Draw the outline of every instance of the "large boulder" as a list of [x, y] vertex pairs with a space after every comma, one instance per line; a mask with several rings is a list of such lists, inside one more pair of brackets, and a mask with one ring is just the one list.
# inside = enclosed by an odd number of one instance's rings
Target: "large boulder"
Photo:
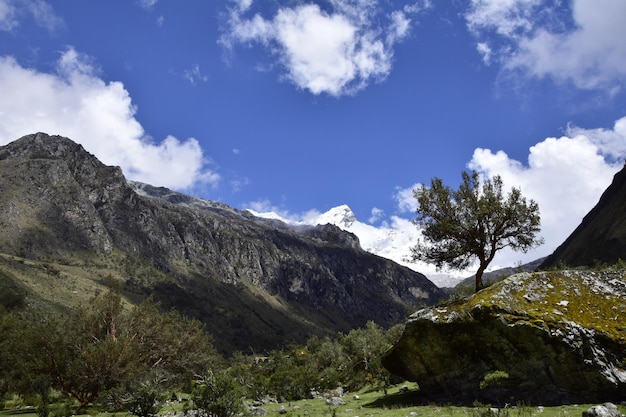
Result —
[[622, 400], [626, 397], [626, 280], [623, 272], [553, 271], [517, 274], [474, 295], [468, 299], [421, 310], [410, 316], [402, 337], [386, 356], [383, 363], [391, 372], [418, 383], [425, 400], [461, 403], [471, 403], [476, 400], [491, 403], [514, 403], [521, 401], [531, 404], [595, 403]]

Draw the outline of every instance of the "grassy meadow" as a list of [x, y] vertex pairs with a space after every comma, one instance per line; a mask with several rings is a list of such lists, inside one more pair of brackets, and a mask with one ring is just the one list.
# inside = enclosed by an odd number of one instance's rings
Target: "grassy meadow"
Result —
[[[417, 386], [410, 383], [393, 386], [385, 393], [377, 390], [365, 389], [357, 393], [347, 393], [342, 398], [344, 405], [330, 406], [324, 398], [308, 399], [290, 402], [269, 402], [259, 407], [267, 411], [267, 416], [304, 417], [560, 417], [581, 416], [582, 412], [594, 404], [577, 404], [545, 407], [537, 405], [532, 406], [520, 404], [499, 408], [498, 405], [480, 404], [466, 407], [441, 404], [416, 405]], [[12, 405], [7, 401], [4, 410], [0, 410], [0, 416], [37, 417], [36, 407], [22, 405], [16, 409], [6, 409]], [[164, 402], [158, 416], [172, 417], [185, 411], [185, 400], [178, 402]], [[126, 417], [131, 415], [127, 412], [109, 413], [90, 408], [87, 413], [80, 416], [107, 417]], [[617, 405], [622, 414], [626, 414], [626, 405]], [[58, 415], [51, 411], [51, 417]]]

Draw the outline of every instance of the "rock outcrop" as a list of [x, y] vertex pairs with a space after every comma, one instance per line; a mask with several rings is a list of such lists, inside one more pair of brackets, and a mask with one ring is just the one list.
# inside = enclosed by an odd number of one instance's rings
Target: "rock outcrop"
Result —
[[403, 335], [384, 359], [384, 364], [391, 372], [417, 382], [425, 401], [438, 401], [470, 404], [475, 400], [495, 404], [515, 404], [518, 400], [530, 404], [597, 403], [622, 400], [626, 397], [626, 277], [625, 272], [560, 271], [517, 274], [482, 291], [465, 300], [421, 310], [410, 316]]
[[[119, 168], [106, 166], [70, 139], [40, 133], [27, 136], [0, 148], [0, 253], [39, 263], [78, 266], [95, 281], [120, 280], [128, 296], [137, 300], [150, 295], [164, 304], [204, 321], [213, 333], [218, 347], [246, 349], [274, 347], [288, 340], [302, 340], [314, 333], [333, 333], [361, 326], [371, 319], [384, 326], [403, 320], [406, 311], [433, 304], [443, 293], [423, 275], [361, 250], [357, 237], [334, 226], [295, 228], [280, 222], [258, 218], [225, 205], [177, 193], [167, 189], [127, 181]], [[65, 267], [63, 274], [78, 273]], [[62, 279], [50, 285], [61, 285]]]

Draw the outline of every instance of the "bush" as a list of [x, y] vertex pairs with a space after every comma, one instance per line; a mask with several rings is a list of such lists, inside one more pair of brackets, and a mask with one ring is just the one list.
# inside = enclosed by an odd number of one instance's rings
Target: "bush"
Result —
[[139, 417], [152, 417], [156, 416], [161, 408], [161, 402], [164, 396], [156, 385], [149, 383], [141, 383], [131, 394], [127, 401], [129, 413]]
[[489, 387], [498, 386], [504, 381], [509, 379], [509, 374], [504, 371], [497, 370], [486, 375], [480, 383], [480, 389], [485, 389]]
[[239, 383], [231, 376], [225, 372], [215, 373], [210, 371], [195, 381], [192, 391], [192, 400], [196, 407], [211, 416], [229, 417], [233, 417], [243, 410], [243, 399], [244, 394], [243, 389]]

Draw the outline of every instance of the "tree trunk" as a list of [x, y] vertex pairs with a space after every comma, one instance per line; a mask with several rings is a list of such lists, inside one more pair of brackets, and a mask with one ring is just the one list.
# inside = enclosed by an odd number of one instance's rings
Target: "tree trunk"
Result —
[[484, 288], [483, 282], [482, 281], [482, 277], [485, 270], [488, 264], [489, 263], [482, 263], [482, 261], [477, 271], [475, 278], [475, 292], [479, 292], [480, 290]]

